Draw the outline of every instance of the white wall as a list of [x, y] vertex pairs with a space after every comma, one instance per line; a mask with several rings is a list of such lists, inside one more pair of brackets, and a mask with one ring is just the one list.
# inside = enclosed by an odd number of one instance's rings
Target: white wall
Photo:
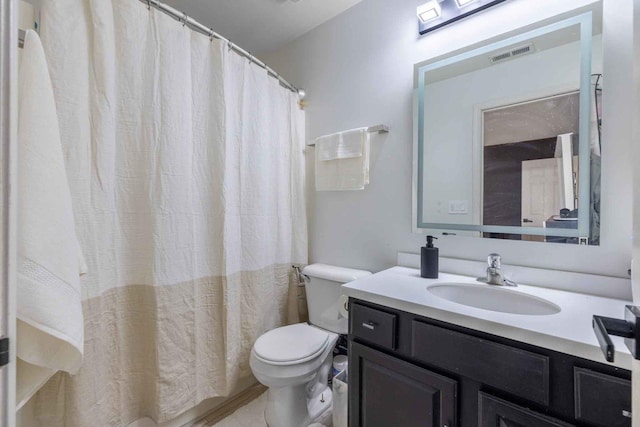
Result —
[[[634, 303], [640, 305], [640, 269], [640, 168], [634, 168], [633, 177], [634, 182], [633, 189], [634, 210], [633, 233], [633, 256], [634, 260], [633, 289], [633, 293]], [[633, 85], [632, 90], [635, 99], [634, 106], [631, 112], [632, 116], [636, 118], [640, 117], [640, 0], [634, 0], [634, 38], [637, 42], [634, 45], [633, 65], [636, 78]], [[633, 150], [632, 154], [635, 162], [640, 162], [640, 124], [640, 120], [634, 120], [633, 125]], [[640, 378], [633, 392], [638, 392], [638, 401], [640, 401]], [[640, 377], [640, 369], [635, 373]]]
[[[638, 142], [640, 139], [640, 123], [637, 119], [640, 115], [640, 79], [636, 78], [640, 75], [640, 0], [634, 0], [634, 41], [634, 54], [632, 58], [634, 70], [635, 79], [632, 91], [634, 97], [633, 108], [630, 113], [635, 118], [632, 129], [633, 135], [633, 158], [635, 162], [640, 161], [640, 145]], [[633, 277], [633, 296], [635, 304], [640, 304], [640, 275], [637, 268], [639, 265], [638, 261], [640, 258], [640, 169], [634, 168], [633, 178], [634, 182], [633, 189], [634, 210], [633, 233], [634, 238], [633, 245], [634, 270]], [[632, 367], [632, 411], [640, 412], [640, 361], [634, 359]], [[632, 418], [633, 427], [640, 427], [640, 417], [636, 417]]]
[[[394, 265], [397, 251], [416, 252], [423, 243], [423, 237], [411, 233], [412, 112], [413, 65], [529, 24], [591, 4], [593, 0], [511, 0], [499, 6], [423, 37], [418, 36], [415, 9], [423, 0], [366, 0], [264, 59], [288, 79], [307, 91], [307, 137], [311, 139], [323, 134], [350, 128], [384, 123], [392, 127], [389, 135], [376, 137], [372, 143], [371, 185], [361, 192], [316, 192], [310, 186], [310, 258], [314, 261], [378, 271]], [[604, 57], [606, 81], [604, 96], [602, 243], [600, 247], [578, 247], [553, 244], [461, 237], [445, 237], [438, 241], [442, 254], [453, 257], [481, 260], [490, 252], [501, 252], [505, 263], [624, 277], [631, 263], [631, 167], [630, 150], [632, 101], [630, 92], [633, 0], [604, 0]], [[309, 184], [313, 185], [313, 151], [308, 152]]]

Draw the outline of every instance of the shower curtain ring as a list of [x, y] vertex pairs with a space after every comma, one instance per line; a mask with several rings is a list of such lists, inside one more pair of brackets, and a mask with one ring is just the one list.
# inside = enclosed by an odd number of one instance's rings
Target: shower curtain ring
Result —
[[185, 27], [187, 23], [188, 18], [187, 14], [183, 12], [183, 27]]
[[210, 28], [210, 42], [212, 42], [214, 38], [214, 32], [212, 28]]
[[151, 10], [151, 4], [150, 0], [147, 0], [147, 6], [148, 10]]

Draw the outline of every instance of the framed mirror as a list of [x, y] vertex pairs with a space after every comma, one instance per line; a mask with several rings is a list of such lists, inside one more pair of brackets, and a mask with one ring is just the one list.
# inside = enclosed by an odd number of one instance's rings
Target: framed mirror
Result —
[[601, 16], [594, 21], [593, 11], [582, 14], [479, 46], [465, 52], [415, 65], [416, 97], [414, 160], [414, 230], [481, 237], [563, 243], [599, 244], [600, 230], [599, 223], [601, 136], [602, 55]]

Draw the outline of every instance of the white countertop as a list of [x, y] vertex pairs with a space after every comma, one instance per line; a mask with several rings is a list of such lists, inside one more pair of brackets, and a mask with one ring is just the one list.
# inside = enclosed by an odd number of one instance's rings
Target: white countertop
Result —
[[427, 291], [427, 287], [448, 282], [465, 283], [473, 283], [479, 286], [489, 286], [477, 282], [475, 278], [445, 273], [440, 273], [438, 279], [427, 279], [420, 277], [420, 270], [404, 267], [395, 267], [343, 285], [344, 293], [351, 297], [438, 320], [587, 359], [631, 370], [632, 358], [622, 338], [612, 337], [616, 350], [614, 363], [610, 363], [605, 360], [592, 327], [592, 318], [594, 314], [616, 318], [623, 318], [625, 307], [630, 301], [608, 298], [539, 287], [523, 285], [508, 289], [546, 299], [561, 308], [560, 313], [548, 315], [526, 315], [497, 312], [472, 307], [452, 302], [434, 295]]

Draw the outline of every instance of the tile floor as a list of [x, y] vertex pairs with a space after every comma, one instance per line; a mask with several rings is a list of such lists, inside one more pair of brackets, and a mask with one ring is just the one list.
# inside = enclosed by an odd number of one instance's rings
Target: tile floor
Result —
[[268, 427], [264, 419], [264, 413], [266, 402], [267, 393], [265, 392], [246, 405], [240, 408], [227, 417], [215, 424], [203, 424], [203, 427], [213, 426], [218, 427]]
[[[264, 412], [266, 405], [267, 395], [266, 391], [258, 397], [222, 420], [214, 424], [211, 424], [204, 421], [192, 427], [268, 427], [264, 419]], [[324, 424], [313, 424], [314, 427], [319, 426], [331, 426], [331, 413], [325, 414], [326, 419], [318, 420]]]

